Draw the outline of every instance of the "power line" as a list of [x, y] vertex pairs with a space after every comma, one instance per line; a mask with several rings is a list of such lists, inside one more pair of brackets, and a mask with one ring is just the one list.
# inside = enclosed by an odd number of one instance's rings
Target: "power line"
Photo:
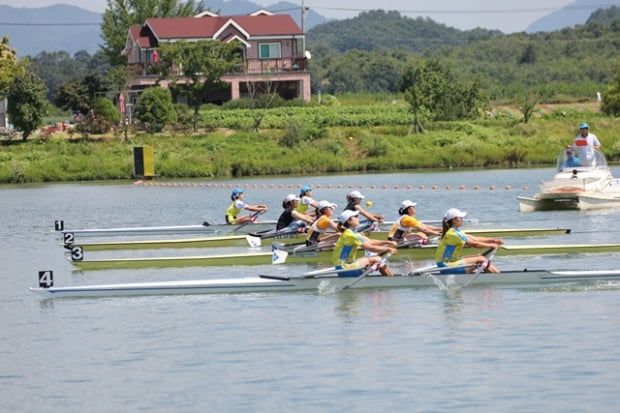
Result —
[[95, 25], [99, 26], [103, 23], [100, 22], [94, 23], [87, 23], [89, 22], [81, 23], [64, 23], [60, 22], [54, 23], [24, 23], [4, 22], [0, 22], [0, 25], [15, 26], [90, 26]]
[[[424, 15], [433, 14], [497, 14], [520, 13], [545, 12], [565, 10], [596, 9], [619, 5], [619, 2], [594, 5], [569, 6], [559, 7], [533, 8], [497, 9], [458, 10], [428, 10], [424, 9], [410, 10], [405, 9], [385, 10], [388, 11], [395, 11], [404, 14], [420, 14]], [[100, 26], [103, 22], [63, 23], [65, 22], [45, 23], [27, 23], [5, 22], [0, 22], [0, 26]], [[353, 12], [366, 12], [380, 9], [374, 8], [346, 8], [315, 6], [306, 6], [308, 9]], [[300, 8], [288, 8], [284, 9], [274, 10], [274, 12], [295, 11]]]
[[[620, 2], [615, 2], [596, 5], [590, 5], [556, 7], [538, 8], [495, 9], [460, 10], [428, 10], [424, 9], [412, 10], [403, 10], [399, 9], [395, 10], [387, 10], [390, 11], [396, 11], [405, 14], [492, 14], [515, 13], [520, 13], [543, 12], [565, 10], [590, 9], [596, 9], [603, 8], [620, 4]], [[309, 8], [314, 9], [338, 11], [359, 12], [364, 12], [376, 10], [378, 8], [340, 8], [334, 7], [312, 6], [310, 4]]]

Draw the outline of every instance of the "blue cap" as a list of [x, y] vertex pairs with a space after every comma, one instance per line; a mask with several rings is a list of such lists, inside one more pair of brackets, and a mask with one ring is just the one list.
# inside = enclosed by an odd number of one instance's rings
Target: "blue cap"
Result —
[[300, 194], [303, 195], [308, 192], [312, 190], [312, 188], [311, 187], [306, 185], [307, 186], [303, 186], [300, 191]]
[[241, 188], [234, 188], [232, 192], [232, 196], [236, 196], [244, 192], [245, 191]]
[[579, 126], [580, 129], [588, 129], [589, 127], [588, 123], [584, 122], [582, 122]]

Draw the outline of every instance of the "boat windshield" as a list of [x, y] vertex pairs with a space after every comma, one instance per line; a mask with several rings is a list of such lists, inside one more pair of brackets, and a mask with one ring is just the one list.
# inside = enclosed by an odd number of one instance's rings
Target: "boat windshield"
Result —
[[581, 170], [604, 169], [608, 168], [605, 156], [601, 151], [590, 147], [582, 147], [584, 148], [572, 149], [567, 149], [560, 151], [557, 160], [557, 170], [561, 172], [564, 171]]

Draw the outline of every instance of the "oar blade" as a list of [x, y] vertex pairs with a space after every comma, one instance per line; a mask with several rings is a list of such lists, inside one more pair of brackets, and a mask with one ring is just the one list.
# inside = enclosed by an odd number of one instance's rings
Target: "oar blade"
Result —
[[246, 240], [251, 248], [257, 248], [262, 246], [262, 241], [260, 237], [258, 237], [250, 235], [246, 235]]
[[277, 248], [277, 246], [273, 246], [272, 251], [272, 264], [283, 264], [285, 263], [288, 256], [288, 252], [284, 250]]

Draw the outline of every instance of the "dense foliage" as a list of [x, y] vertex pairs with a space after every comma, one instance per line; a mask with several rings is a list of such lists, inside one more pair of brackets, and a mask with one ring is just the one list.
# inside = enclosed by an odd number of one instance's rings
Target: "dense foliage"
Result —
[[0, 182], [9, 183], [112, 179], [132, 179], [132, 146], [151, 145], [156, 149], [155, 169], [160, 179], [200, 178], [204, 179], [237, 177], [258, 175], [340, 173], [407, 170], [428, 168], [517, 167], [554, 164], [558, 152], [576, 136], [579, 121], [588, 121], [593, 132], [597, 134], [610, 161], [620, 161], [620, 121], [603, 116], [596, 111], [562, 107], [544, 114], [536, 113], [527, 125], [508, 113], [475, 121], [432, 122], [427, 125], [425, 134], [409, 135], [410, 119], [406, 103], [370, 105], [266, 109], [264, 128], [259, 133], [251, 130], [253, 119], [251, 110], [233, 110], [213, 109], [201, 111], [201, 117], [206, 123], [217, 117], [218, 124], [239, 127], [234, 129], [220, 129], [205, 134], [132, 134], [131, 140], [123, 140], [120, 132], [106, 138], [68, 138], [60, 134], [52, 134], [49, 139], [33, 139], [19, 144], [5, 140], [0, 155]]
[[145, 90], [138, 98], [136, 103], [137, 107], [135, 114], [136, 118], [141, 122], [145, 124], [147, 130], [151, 132], [161, 132], [165, 126], [174, 123], [177, 119], [176, 112], [172, 103], [171, 93], [169, 89], [158, 87], [152, 87]]
[[[83, 83], [85, 77], [90, 76], [96, 78], [100, 84], [101, 80], [109, 70], [110, 66], [105, 55], [99, 52], [91, 56], [88, 52], [84, 51], [77, 52], [72, 56], [67, 52], [63, 51], [49, 52], [41, 52], [36, 56], [28, 58], [31, 62], [30, 69], [45, 81], [48, 92], [48, 100], [53, 101], [55, 96], [63, 85], [70, 83], [76, 84]], [[100, 89], [97, 92], [104, 90]]]
[[0, 40], [0, 95], [3, 95], [7, 93], [10, 84], [12, 80], [17, 74], [25, 72], [25, 62], [18, 61], [16, 55], [16, 51], [10, 47], [9, 37], [5, 36]]
[[12, 122], [15, 127], [22, 132], [22, 137], [24, 141], [35, 131], [40, 127], [48, 108], [48, 103], [46, 99], [46, 94], [47, 90], [41, 79], [33, 73], [29, 72], [17, 74], [12, 80], [8, 91], [9, 97], [7, 111]]
[[525, 92], [536, 93], [541, 101], [555, 102], [573, 99], [593, 98], [597, 92], [602, 92], [614, 77], [620, 49], [620, 21], [616, 20], [608, 24], [600, 23], [595, 18], [590, 24], [548, 33], [502, 35], [501, 33], [481, 30], [461, 31], [426, 20], [403, 17], [395, 12], [373, 11], [342, 22], [332, 22], [317, 26], [308, 32], [308, 48], [314, 53], [311, 62], [313, 91], [334, 94], [361, 92], [390, 91], [395, 89], [395, 80], [417, 59], [436, 60], [447, 66], [464, 81], [479, 81], [481, 90], [494, 101], [512, 101]]

